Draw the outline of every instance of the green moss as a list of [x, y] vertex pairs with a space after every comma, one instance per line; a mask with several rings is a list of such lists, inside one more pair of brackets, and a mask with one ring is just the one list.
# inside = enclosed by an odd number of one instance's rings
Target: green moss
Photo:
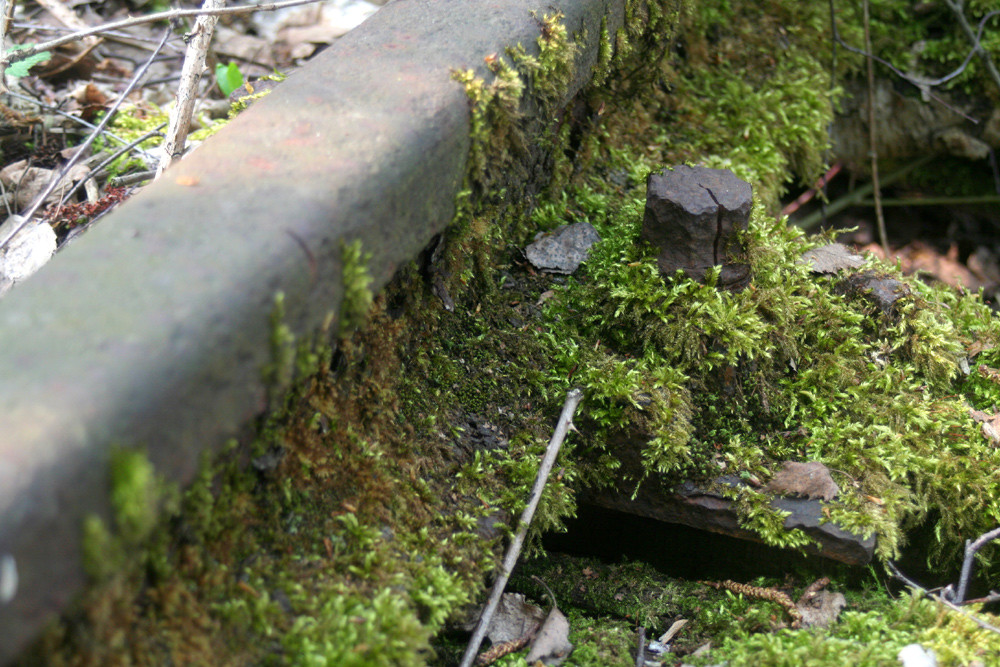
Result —
[[370, 288], [373, 279], [367, 270], [367, 264], [370, 259], [370, 253], [363, 253], [361, 240], [357, 240], [348, 244], [344, 244], [341, 251], [343, 296], [340, 309], [339, 324], [341, 336], [347, 335], [351, 331], [359, 327], [364, 323], [373, 302], [373, 295]]
[[125, 567], [136, 551], [141, 552], [158, 525], [162, 512], [176, 511], [176, 489], [159, 478], [145, 453], [139, 450], [117, 448], [112, 450], [109, 465], [109, 494], [113, 523], [112, 529], [98, 515], [90, 515], [84, 520], [82, 549], [85, 570], [94, 581], [105, 580]]
[[[604, 25], [595, 76], [607, 84], [584, 91], [591, 117], [582, 124], [559, 114], [576, 48], [556, 16], [542, 17], [538, 56], [519, 47], [490, 58], [493, 80], [458, 71], [472, 108], [469, 173], [441, 267], [457, 306], [446, 314], [415, 267], [406, 268], [386, 297], [406, 312], [389, 318], [382, 298], [373, 299], [361, 244], [344, 246], [342, 330], [337, 354], [290, 329], [279, 294], [270, 324], [274, 363], [267, 371], [276, 407], [252, 443], [232, 444], [200, 473], [176, 516], [149, 534], [141, 491], [121, 494], [140, 503], [121, 515], [125, 532], [146, 542], [140, 564], [127, 557], [115, 527], [88, 520], [86, 550], [116, 575], [86, 595], [79, 611], [45, 640], [44, 663], [256, 664], [267, 661], [318, 664], [418, 664], [432, 660], [430, 646], [450, 614], [479, 593], [497, 548], [475, 532], [482, 521], [518, 515], [566, 388], [582, 383], [588, 396], [535, 518], [533, 541], [575, 513], [574, 488], [613, 482], [622, 466], [612, 443], [624, 433], [645, 435], [644, 475], [709, 478], [720, 470], [763, 479], [785, 458], [822, 460], [835, 470], [843, 495], [826, 507], [831, 518], [856, 533], [879, 535], [881, 556], [896, 554], [908, 526], [931, 517], [938, 540], [932, 562], [944, 563], [961, 539], [997, 522], [997, 455], [970, 422], [963, 397], [988, 410], [1000, 392], [987, 371], [965, 378], [956, 371], [959, 359], [996, 344], [1000, 327], [979, 300], [907, 280], [911, 295], [891, 317], [835, 290], [831, 279], [813, 277], [795, 259], [823, 239], [807, 239], [765, 213], [791, 175], [808, 180], [820, 166], [833, 99], [822, 77], [825, 8], [812, 3], [690, 4], [683, 15], [685, 31], [674, 43], [675, 3], [628, 2], [626, 26], [613, 37]], [[710, 639], [738, 660], [758, 646], [787, 646], [789, 654], [822, 641], [816, 633], [757, 634], [775, 629], [782, 609], [688, 581], [665, 580], [643, 563], [606, 566], [592, 561], [590, 575], [575, 566], [545, 576], [572, 620], [577, 651], [570, 664], [627, 664], [633, 624], [660, 628], [665, 618], [690, 617], [692, 630], [677, 642], [687, 653]], [[658, 273], [648, 248], [637, 242], [645, 175], [654, 168], [687, 160], [731, 168], [753, 180], [759, 201], [745, 243], [755, 285], [737, 295]], [[943, 615], [867, 597], [868, 608], [846, 618], [814, 653], [865, 663], [860, 643], [884, 638], [863, 628], [899, 628], [930, 643], [937, 638], [919, 632], [946, 627], [942, 647], [958, 638], [990, 646]], [[578, 275], [559, 283], [525, 270], [519, 247], [534, 231], [583, 220], [593, 223], [604, 238]], [[773, 544], [801, 545], [758, 491], [731, 491], [745, 524]], [[564, 179], [536, 208], [521, 190], [531, 150], [557, 152]], [[551, 124], [533, 127], [520, 112], [529, 104], [542, 105]], [[122, 486], [143, 489], [144, 468], [130, 464]], [[1000, 367], [991, 349], [972, 364]], [[776, 60], [775, 44], [789, 45]]]
[[[843, 495], [829, 510], [845, 525], [864, 535], [877, 534], [882, 557], [897, 555], [906, 528], [934, 514], [938, 541], [931, 554], [936, 563], [946, 562], [967, 535], [982, 533], [1000, 519], [1000, 489], [992, 472], [1000, 463], [998, 451], [978, 433], [959, 392], [958, 365], [971, 338], [994, 337], [998, 324], [978, 298], [901, 277], [885, 266], [879, 270], [908, 284], [911, 296], [901, 301], [893, 317], [875, 310], [864, 298], [842, 296], [832, 279], [814, 277], [796, 258], [822, 239], [807, 239], [756, 209], [744, 242], [754, 273], [753, 287], [737, 294], [677, 277], [661, 278], [650, 250], [639, 239], [641, 200], [624, 204], [617, 215], [592, 220], [605, 240], [593, 249], [585, 271], [545, 303], [548, 326], [538, 334], [552, 356], [547, 387], [563, 388], [573, 381], [587, 388], [588, 417], [594, 422], [589, 444], [600, 452], [623, 430], [647, 435], [643, 456], [647, 471], [683, 479], [719, 471], [750, 473], [764, 479], [786, 458], [818, 460], [841, 472]], [[734, 492], [744, 523], [771, 544], [800, 545], [804, 540], [780, 530], [781, 518], [758, 492]]]
[[[169, 121], [169, 114], [152, 103], [144, 103], [142, 107], [129, 104], [123, 105], [108, 125], [108, 131], [126, 142], [132, 142], [152, 132]], [[148, 170], [150, 165], [132, 153], [125, 153], [106, 166], [110, 177], [118, 176], [131, 170]], [[121, 147], [120, 143], [100, 136], [95, 139], [93, 146], [94, 152], [109, 151], [116, 151]], [[139, 144], [137, 148], [145, 150], [151, 150], [161, 145], [163, 141], [162, 135], [155, 134]]]
[[[941, 667], [991, 663], [1000, 657], [1000, 640], [996, 634], [979, 626], [968, 616], [952, 611], [930, 600], [907, 595], [878, 610], [866, 612], [845, 611], [838, 623], [828, 630], [785, 630], [772, 634], [759, 634], [729, 639], [703, 656], [690, 661], [694, 665], [718, 664], [721, 659], [734, 667], [749, 665], [768, 667], [849, 664], [861, 667], [879, 667], [900, 664], [896, 656], [904, 646], [914, 643], [933, 650]], [[995, 623], [995, 619], [987, 616], [987, 622]]]

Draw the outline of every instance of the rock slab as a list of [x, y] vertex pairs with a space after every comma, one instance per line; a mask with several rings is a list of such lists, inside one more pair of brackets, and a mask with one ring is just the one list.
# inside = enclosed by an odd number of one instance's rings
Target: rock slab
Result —
[[717, 285], [733, 289], [743, 289], [751, 279], [749, 266], [739, 261], [743, 249], [737, 235], [747, 229], [752, 203], [752, 187], [729, 171], [682, 165], [650, 174], [647, 181], [647, 197], [641, 237], [657, 249], [659, 270], [663, 275], [672, 275], [679, 269], [692, 279], [704, 282], [707, 272], [715, 266], [722, 267]]

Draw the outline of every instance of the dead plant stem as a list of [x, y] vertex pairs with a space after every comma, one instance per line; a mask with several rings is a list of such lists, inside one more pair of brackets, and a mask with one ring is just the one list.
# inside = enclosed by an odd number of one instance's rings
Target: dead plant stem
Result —
[[976, 553], [984, 546], [991, 541], [1000, 538], [1000, 527], [982, 535], [974, 541], [967, 541], [965, 547], [964, 558], [957, 591], [953, 601], [958, 604], [963, 603], [967, 592], [972, 573], [972, 569]]
[[[873, 193], [878, 233], [885, 257], [889, 258], [889, 248], [883, 212], [881, 204], [881, 196], [878, 171], [877, 136], [875, 106], [874, 62], [869, 56], [866, 60], [868, 99], [869, 150], [871, 162]], [[869, 0], [863, 0], [863, 22], [866, 53], [872, 54], [870, 31]]]
[[484, 638], [507, 583], [520, 554], [531, 522], [540, 500], [546, 483], [557, 458], [561, 446], [572, 424], [572, 417], [584, 393], [578, 388], [573, 388], [568, 392], [556, 427], [539, 468], [529, 501], [521, 516], [516, 533], [506, 553], [488, 599], [460, 663], [460, 667], [471, 667]]
[[[14, 0], [0, 0], [0, 54], [6, 54], [6, 41], [11, 25], [14, 6]], [[0, 71], [0, 93], [6, 93], [8, 90], [6, 84], [6, 77], [5, 73], [6, 67], [3, 67]]]
[[968, 618], [982, 628], [996, 633], [1000, 634], [1000, 628], [986, 622], [971, 614], [961, 607], [943, 598], [943, 596], [932, 593], [919, 585], [907, 577], [899, 570], [895, 564], [890, 561], [886, 561], [887, 565], [894, 577], [895, 577], [912, 589], [929, 598]]
[[[183, 154], [198, 94], [198, 88], [213, 35], [218, 16], [206, 13], [197, 18], [189, 40], [182, 68], [175, 105], [170, 114], [168, 127], [162, 149], [162, 156], [156, 169], [158, 177], [170, 166], [173, 160]], [[224, 7], [226, 0], [205, 0], [201, 8], [207, 12]]]

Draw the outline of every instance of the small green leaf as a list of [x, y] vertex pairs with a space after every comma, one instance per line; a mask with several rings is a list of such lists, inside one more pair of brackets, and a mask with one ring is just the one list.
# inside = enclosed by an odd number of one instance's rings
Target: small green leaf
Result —
[[244, 84], [244, 77], [237, 64], [232, 62], [227, 65], [217, 64], [215, 71], [216, 79], [223, 94], [228, 97], [232, 92]]
[[[47, 60], [51, 57], [50, 51], [43, 51], [16, 62], [9, 65], [5, 71], [6, 75], [14, 77], [22, 77], [27, 76], [31, 67]], [[12, 45], [11, 50], [19, 50], [28, 48], [32, 45]]]

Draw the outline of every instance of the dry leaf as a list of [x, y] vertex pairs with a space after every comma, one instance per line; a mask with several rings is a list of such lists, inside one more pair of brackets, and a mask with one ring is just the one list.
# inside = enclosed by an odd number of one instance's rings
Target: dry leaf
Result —
[[808, 600], [796, 605], [801, 615], [801, 622], [804, 627], [817, 627], [826, 628], [838, 619], [839, 614], [846, 605], [846, 599], [842, 593], [823, 590], [818, 592]]
[[821, 498], [828, 501], [833, 499], [839, 492], [839, 487], [833, 480], [826, 466], [818, 462], [799, 462], [785, 461], [781, 471], [776, 473], [764, 488], [765, 491], [778, 495], [786, 495], [803, 496], [807, 498]]
[[970, 409], [970, 415], [976, 423], [980, 424], [981, 431], [986, 438], [995, 446], [1000, 445], [1000, 415], [992, 414], [974, 409]]
[[[488, 627], [486, 636], [492, 644], [499, 644], [518, 639], [540, 625], [545, 618], [545, 613], [541, 608], [526, 601], [522, 594], [504, 593], [501, 598]], [[482, 613], [482, 606], [469, 619], [464, 628], [469, 632], [473, 631]]]
[[845, 246], [839, 243], [834, 243], [819, 247], [806, 252], [799, 258], [798, 263], [810, 265], [811, 272], [822, 274], [835, 274], [843, 269], [862, 267], [865, 262], [864, 258], [852, 252]]
[[553, 607], [539, 630], [526, 658], [527, 664], [534, 665], [537, 660], [546, 665], [559, 665], [567, 658], [573, 649], [573, 645], [569, 642], [568, 637], [570, 627], [568, 621], [558, 608]]

